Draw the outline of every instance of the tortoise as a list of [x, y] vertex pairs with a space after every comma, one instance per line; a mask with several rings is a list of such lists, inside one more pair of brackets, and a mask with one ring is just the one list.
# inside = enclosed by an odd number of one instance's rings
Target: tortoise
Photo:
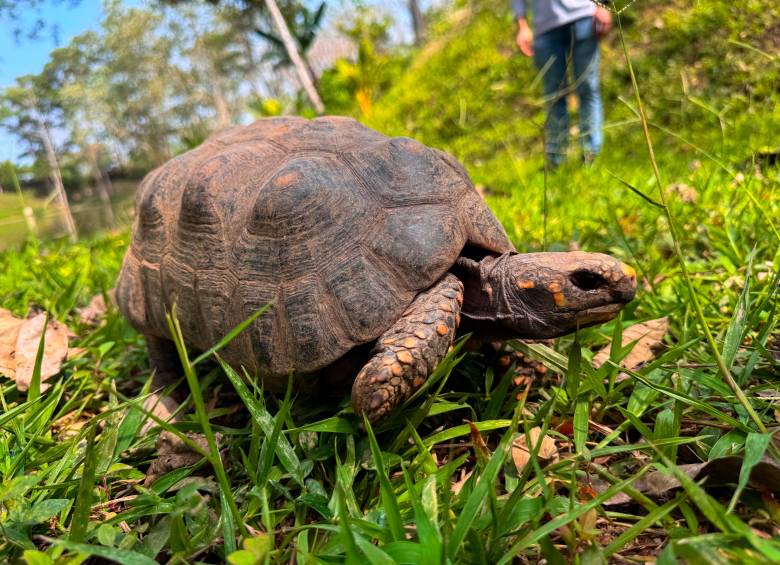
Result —
[[352, 383], [353, 410], [373, 422], [385, 415], [418, 389], [451, 347], [457, 331], [469, 331], [483, 339], [550, 338], [611, 319], [635, 296], [636, 278], [634, 270], [608, 255], [579, 252], [518, 253], [461, 165], [449, 154], [404, 137], [389, 138], [346, 117], [275, 117], [220, 131], [196, 148], [173, 159], [148, 174], [138, 190], [132, 240], [117, 283], [117, 304], [130, 323], [146, 337], [156, 388], [181, 372], [164, 314], [175, 304], [186, 345], [204, 352], [264, 305], [273, 305], [220, 351], [227, 363], [261, 379], [266, 389], [281, 390], [292, 372], [313, 379], [357, 356], [363, 365]]

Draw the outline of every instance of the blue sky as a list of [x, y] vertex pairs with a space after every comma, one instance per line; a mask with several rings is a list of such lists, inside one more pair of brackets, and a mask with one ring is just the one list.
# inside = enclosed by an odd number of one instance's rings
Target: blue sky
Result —
[[[23, 14], [20, 24], [21, 29], [30, 28], [39, 17], [49, 26], [57, 25], [57, 36], [53, 37], [49, 30], [43, 30], [38, 39], [32, 40], [22, 37], [17, 41], [11, 32], [14, 24], [8, 20], [0, 18], [0, 70], [0, 89], [13, 84], [16, 77], [21, 75], [40, 72], [47, 61], [49, 52], [56, 47], [66, 45], [72, 37], [88, 29], [97, 28], [103, 14], [102, 5], [99, 0], [82, 0], [75, 5], [68, 2], [45, 2], [39, 11], [30, 10]], [[0, 161], [16, 158], [17, 153], [15, 141], [5, 130], [0, 129]]]

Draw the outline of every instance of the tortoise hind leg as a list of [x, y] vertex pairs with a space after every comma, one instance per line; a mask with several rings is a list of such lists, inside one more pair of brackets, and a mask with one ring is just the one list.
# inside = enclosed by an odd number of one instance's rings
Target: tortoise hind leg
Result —
[[[146, 336], [147, 347], [153, 376], [151, 386], [151, 392], [144, 403], [144, 408], [164, 420], [169, 420], [180, 406], [176, 396], [164, 394], [165, 390], [178, 380], [184, 374], [175, 345], [172, 340], [151, 336]], [[148, 419], [145, 425], [146, 430], [155, 425], [154, 421]]]
[[463, 299], [463, 285], [457, 277], [448, 273], [428, 290], [418, 295], [397, 322], [379, 338], [373, 350], [373, 356], [360, 371], [352, 387], [352, 402], [355, 413], [362, 417], [364, 413], [370, 422], [375, 422], [411, 396], [425, 381], [446, 354], [454, 339], [456, 330], [460, 320], [460, 312]]

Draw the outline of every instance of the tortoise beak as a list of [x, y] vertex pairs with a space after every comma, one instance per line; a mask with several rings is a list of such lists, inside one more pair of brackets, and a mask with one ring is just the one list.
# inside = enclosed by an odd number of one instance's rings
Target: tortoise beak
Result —
[[613, 296], [622, 304], [627, 304], [635, 297], [637, 285], [637, 280], [636, 271], [630, 266], [621, 262], [618, 267], [620, 272], [615, 278], [617, 279]]
[[630, 300], [623, 302], [618, 302], [602, 306], [592, 308], [578, 312], [575, 317], [576, 323], [578, 327], [586, 327], [597, 324], [606, 322], [613, 319], [622, 309], [624, 304]]
[[616, 262], [613, 268], [603, 274], [610, 281], [609, 292], [610, 303], [582, 310], [575, 315], [575, 321], [578, 327], [585, 327], [609, 321], [615, 317], [625, 305], [633, 300], [636, 293], [637, 281], [636, 272], [632, 267], [621, 262]]

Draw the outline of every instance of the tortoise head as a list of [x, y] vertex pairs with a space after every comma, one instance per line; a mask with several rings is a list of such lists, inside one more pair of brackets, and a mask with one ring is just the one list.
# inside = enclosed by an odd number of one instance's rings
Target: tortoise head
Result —
[[[471, 304], [480, 311], [492, 310], [489, 317], [501, 326], [501, 333], [528, 339], [545, 339], [567, 334], [581, 328], [608, 321], [615, 317], [624, 306], [633, 299], [636, 289], [636, 274], [633, 268], [605, 254], [578, 252], [547, 252], [524, 254], [509, 253], [496, 257], [485, 257], [478, 265], [482, 299]], [[469, 316], [467, 299], [465, 314]]]

